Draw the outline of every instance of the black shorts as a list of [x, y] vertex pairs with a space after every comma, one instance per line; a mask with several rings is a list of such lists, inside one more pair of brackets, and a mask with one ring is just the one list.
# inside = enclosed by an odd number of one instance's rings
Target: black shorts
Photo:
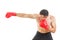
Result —
[[33, 39], [31, 40], [53, 40], [53, 39], [50, 32], [46, 33], [41, 33], [37, 31], [37, 32]]

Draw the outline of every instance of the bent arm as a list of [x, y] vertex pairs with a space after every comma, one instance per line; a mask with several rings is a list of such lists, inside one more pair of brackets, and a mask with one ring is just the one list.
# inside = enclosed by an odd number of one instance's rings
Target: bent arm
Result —
[[56, 31], [56, 22], [54, 17], [52, 17], [52, 21], [50, 31], [53, 33], [57, 32]]
[[30, 18], [35, 19], [37, 16], [37, 14], [29, 14], [21, 13], [17, 13], [16, 16], [26, 18]]

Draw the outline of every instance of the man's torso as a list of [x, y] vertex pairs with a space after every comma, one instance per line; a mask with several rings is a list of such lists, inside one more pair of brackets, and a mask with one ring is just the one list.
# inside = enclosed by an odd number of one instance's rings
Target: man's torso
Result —
[[[46, 33], [50, 31], [46, 30], [39, 25], [41, 18], [40, 20], [41, 17], [40, 16], [36, 18], [38, 29], [38, 31], [42, 33]], [[50, 28], [51, 26], [51, 21], [52, 21], [50, 17], [52, 16], [48, 16], [47, 19], [46, 19], [49, 25]]]

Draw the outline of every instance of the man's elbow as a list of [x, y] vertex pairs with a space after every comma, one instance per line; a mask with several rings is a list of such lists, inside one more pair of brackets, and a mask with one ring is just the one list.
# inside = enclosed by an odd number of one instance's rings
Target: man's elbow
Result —
[[57, 31], [52, 31], [52, 33], [55, 33]]
[[56, 29], [52, 30], [52, 33], [55, 33], [56, 31]]

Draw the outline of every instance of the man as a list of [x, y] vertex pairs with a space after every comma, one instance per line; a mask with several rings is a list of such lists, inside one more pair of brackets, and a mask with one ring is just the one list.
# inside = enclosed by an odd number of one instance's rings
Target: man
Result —
[[56, 29], [55, 17], [51, 15], [49, 15], [48, 11], [46, 9], [42, 9], [39, 14], [30, 14], [20, 13], [8, 12], [7, 11], [6, 18], [10, 18], [12, 16], [16, 16], [26, 18], [36, 19], [37, 23], [38, 23], [37, 27], [38, 27], [37, 33], [36, 34], [32, 40], [53, 40], [52, 35], [51, 37], [51, 33], [55, 33]]

